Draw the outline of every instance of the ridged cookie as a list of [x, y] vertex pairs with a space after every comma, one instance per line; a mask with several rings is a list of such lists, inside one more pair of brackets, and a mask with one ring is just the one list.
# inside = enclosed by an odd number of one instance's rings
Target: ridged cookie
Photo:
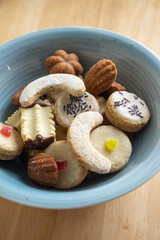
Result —
[[[132, 151], [132, 147], [131, 143], [129, 139], [124, 132], [120, 130], [115, 127], [110, 125], [106, 126], [103, 125], [95, 129], [91, 132], [91, 141], [93, 145], [97, 150], [99, 152], [106, 157], [111, 161], [111, 166], [110, 173], [112, 173], [118, 171], [125, 166], [129, 159]], [[113, 139], [117, 141], [118, 141], [116, 148], [112, 151], [107, 150], [105, 146], [105, 144], [109, 139]]]
[[45, 151], [45, 153], [51, 156], [55, 159], [55, 161], [61, 160], [66, 161], [66, 166], [64, 170], [63, 171], [59, 171], [58, 178], [58, 179], [54, 187], [61, 189], [66, 189], [74, 187], [78, 185], [83, 181], [86, 176], [88, 172], [83, 166], [81, 166], [76, 158], [73, 154], [67, 141], [57, 141], [50, 145]]
[[105, 113], [108, 119], [112, 124], [118, 128], [127, 132], [136, 132], [142, 129], [147, 123], [150, 117], [150, 113], [148, 107], [144, 101], [136, 95], [136, 94], [125, 91], [117, 91], [113, 93], [112, 93], [108, 99], [106, 103]]
[[40, 104], [36, 104], [31, 107], [27, 108], [21, 108], [21, 135], [23, 140], [25, 144], [25, 148], [29, 150], [30, 149], [40, 150], [45, 148], [54, 141], [55, 137], [55, 126], [53, 110], [52, 106], [41, 106]]
[[74, 96], [80, 96], [84, 94], [85, 90], [85, 86], [83, 82], [80, 78], [70, 74], [51, 74], [46, 76], [45, 76], [38, 79], [30, 83], [26, 86], [22, 92], [19, 100], [22, 106], [26, 107], [30, 106], [33, 102], [41, 96], [53, 90], [64, 91], [65, 91]]
[[5, 122], [5, 124], [6, 124], [15, 128], [18, 130], [19, 133], [21, 129], [20, 119], [20, 115], [21, 113], [20, 108], [17, 110], [9, 117], [8, 118]]
[[97, 112], [93, 112], [89, 111], [91, 112], [87, 112], [79, 114], [72, 122], [68, 131], [67, 138], [67, 140], [70, 145], [74, 155], [78, 159], [81, 164], [89, 170], [102, 174], [108, 173], [109, 172], [111, 167], [111, 163], [108, 158], [105, 157], [94, 148], [90, 140], [90, 134], [91, 130], [95, 128], [101, 124], [103, 120], [103, 118], [101, 114]]

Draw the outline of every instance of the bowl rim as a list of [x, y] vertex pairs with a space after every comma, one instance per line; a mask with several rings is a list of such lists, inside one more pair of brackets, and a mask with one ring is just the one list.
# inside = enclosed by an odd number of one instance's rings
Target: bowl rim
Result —
[[[118, 191], [106, 192], [105, 186], [100, 185], [92, 189], [82, 190], [78, 191], [74, 193], [70, 194], [70, 192], [59, 192], [59, 197], [56, 197], [56, 199], [53, 199], [53, 192], [47, 192], [47, 198], [41, 194], [43, 190], [39, 192], [36, 191], [37, 196], [33, 196], [30, 193], [16, 187], [13, 188], [12, 184], [7, 182], [7, 180], [2, 179], [0, 174], [0, 195], [4, 198], [24, 205], [41, 208], [52, 209], [68, 209], [84, 207], [90, 206], [108, 201], [114, 199], [132, 191], [137, 188], [143, 184], [156, 174], [160, 169], [160, 164], [157, 160], [157, 164], [155, 168], [151, 170], [149, 166], [146, 167], [146, 172], [144, 176], [139, 175], [131, 182], [127, 182], [125, 186], [120, 186]], [[73, 32], [77, 31], [83, 33], [91, 33], [100, 34], [104, 36], [109, 36], [113, 38], [117, 39], [121, 41], [127, 45], [132, 45], [142, 53], [152, 60], [153, 64], [160, 70], [160, 60], [159, 56], [147, 47], [141, 43], [128, 37], [118, 33], [109, 30], [91, 27], [69, 26], [71, 27], [61, 27], [49, 28], [36, 31], [29, 33], [23, 35], [6, 42], [0, 45], [0, 51], [12, 46], [15, 44], [20, 43], [29, 37], [36, 38], [44, 34], [49, 34], [55, 32]]]

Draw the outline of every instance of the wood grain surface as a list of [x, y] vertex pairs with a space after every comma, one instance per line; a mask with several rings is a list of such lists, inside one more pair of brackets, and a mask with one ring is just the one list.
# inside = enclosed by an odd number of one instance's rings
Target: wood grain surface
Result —
[[[73, 240], [107, 240], [160, 240], [160, 189], [159, 185], [160, 177], [160, 172], [149, 181], [142, 186], [130, 193], [119, 198], [103, 204], [81, 209], [58, 211], [60, 210], [47, 210], [23, 206], [1, 198], [0, 201], [0, 240], [7, 240]], [[0, 0], [0, 44], [26, 33], [41, 29], [62, 26], [89, 26], [107, 29], [123, 34], [139, 41], [160, 55], [160, 0]]]

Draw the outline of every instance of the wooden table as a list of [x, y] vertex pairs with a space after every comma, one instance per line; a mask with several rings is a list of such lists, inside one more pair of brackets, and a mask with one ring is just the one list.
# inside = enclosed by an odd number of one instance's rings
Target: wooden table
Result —
[[[100, 240], [160, 240], [160, 188], [158, 182], [160, 179], [160, 173], [159, 173], [138, 189], [124, 196], [106, 203], [82, 209], [61, 211], [57, 210], [47, 210], [23, 206], [1, 198], [0, 203], [0, 239], [3, 240], [63, 240]], [[69, 0], [0, 0], [0, 44], [23, 34], [37, 30], [51, 27], [76, 25], [81, 26], [92, 26], [111, 30], [123, 34], [139, 41], [147, 46], [160, 55], [160, 0]]]

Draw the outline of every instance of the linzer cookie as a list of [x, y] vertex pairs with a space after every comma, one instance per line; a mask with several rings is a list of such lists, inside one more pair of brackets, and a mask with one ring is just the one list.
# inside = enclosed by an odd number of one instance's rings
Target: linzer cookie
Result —
[[97, 127], [102, 123], [103, 119], [102, 115], [100, 113], [91, 111], [89, 112], [85, 112], [78, 115], [72, 122], [68, 131], [67, 138], [68, 143], [70, 144], [71, 148], [72, 151], [75, 156], [83, 166], [89, 170], [102, 174], [108, 173], [109, 172], [111, 167], [111, 163], [109, 159], [105, 157], [99, 152], [94, 148], [90, 140], [90, 134], [91, 130]]
[[94, 95], [97, 95], [103, 92], [108, 89], [111, 85], [116, 79], [117, 75], [117, 69], [114, 63], [110, 60], [106, 59], [103, 59], [99, 61], [94, 65], [91, 68], [87, 73], [84, 79], [84, 81], [86, 88], [87, 91]]
[[20, 115], [21, 113], [20, 108], [17, 110], [9, 117], [8, 118], [5, 122], [5, 124], [6, 124], [13, 127], [17, 130], [18, 130], [19, 133], [21, 128], [20, 119]]
[[41, 96], [53, 90], [64, 91], [65, 91], [74, 96], [80, 96], [84, 94], [85, 90], [85, 86], [83, 82], [80, 78], [70, 74], [52, 74], [45, 76], [38, 79], [30, 83], [26, 86], [22, 92], [19, 100], [22, 106], [23, 107], [27, 107], [33, 104], [33, 102]]
[[55, 136], [55, 124], [53, 120], [54, 119], [53, 110], [52, 106], [48, 106], [48, 105], [41, 106], [40, 104], [36, 104], [31, 107], [25, 108], [21, 108], [21, 135], [25, 145], [25, 149], [32, 150], [30, 149], [36, 150], [40, 150], [45, 148], [53, 142], [54, 142]]
[[115, 126], [127, 132], [136, 132], [142, 129], [147, 123], [150, 117], [150, 113], [148, 107], [144, 101], [135, 94], [134, 93], [130, 93], [126, 91], [117, 91], [110, 95], [110, 96], [107, 101], [105, 111], [105, 113], [110, 122]]
[[79, 97], [75, 97], [67, 93], [65, 93], [58, 98], [55, 103], [55, 108], [54, 112], [55, 114], [56, 120], [60, 126], [61, 126], [65, 129], [68, 129], [71, 123], [75, 117], [79, 114], [83, 112], [90, 111], [95, 111], [99, 112], [99, 105], [95, 97], [87, 92], [85, 92], [85, 94]]
[[91, 141], [93, 145], [97, 150], [99, 152], [106, 157], [111, 161], [111, 166], [110, 173], [112, 173], [118, 171], [125, 166], [129, 159], [132, 151], [132, 148], [131, 143], [129, 139], [124, 133], [124, 132], [111, 125], [107, 125], [109, 126], [101, 126], [95, 129], [91, 132]]
[[55, 187], [61, 189], [66, 189], [74, 187], [78, 185], [83, 181], [86, 176], [88, 172], [78, 161], [72, 152], [68, 143], [66, 142], [68, 141], [57, 141], [59, 142], [55, 142], [48, 147], [45, 151], [45, 153], [53, 157], [55, 160], [57, 164], [58, 170], [58, 179], [54, 186]]
[[23, 142], [19, 133], [14, 129], [10, 126], [6, 125], [2, 123], [0, 123], [0, 159], [3, 160], [8, 160], [13, 159], [17, 156], [21, 154], [23, 150]]

